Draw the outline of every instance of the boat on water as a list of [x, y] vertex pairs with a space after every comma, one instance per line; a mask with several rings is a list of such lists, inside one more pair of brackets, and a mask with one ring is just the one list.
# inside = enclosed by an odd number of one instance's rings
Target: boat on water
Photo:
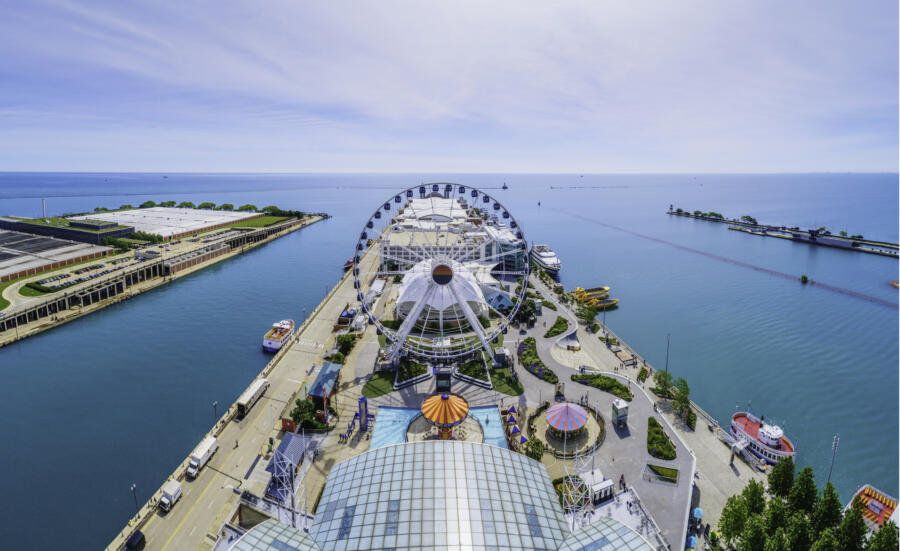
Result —
[[262, 346], [263, 350], [270, 352], [278, 352], [282, 347], [294, 333], [295, 329], [295, 324], [294, 320], [287, 320], [282, 320], [273, 324], [272, 328], [265, 334]]
[[731, 427], [731, 435], [739, 441], [744, 440], [748, 442], [747, 448], [757, 457], [769, 464], [775, 464], [781, 458], [793, 457], [796, 453], [793, 443], [785, 436], [781, 427], [765, 423], [764, 419], [747, 412], [737, 412], [732, 416]]
[[551, 275], [557, 275], [561, 267], [561, 262], [554, 251], [547, 245], [539, 244], [534, 246], [531, 252], [531, 256], [535, 263]]
[[349, 258], [345, 263], [343, 267], [344, 271], [346, 271], [352, 268], [354, 263], [354, 262], [353, 258]]
[[870, 532], [876, 532], [886, 521], [891, 520], [896, 524], [898, 521], [897, 499], [877, 489], [868, 483], [857, 490], [855, 494], [848, 503], [845, 510], [849, 510], [852, 507], [855, 500], [859, 499], [862, 514], [865, 521], [866, 525]]
[[505, 183], [507, 182], [504, 182], [502, 188], [502, 189], [507, 190], [505, 189], [509, 189], [507, 184]]

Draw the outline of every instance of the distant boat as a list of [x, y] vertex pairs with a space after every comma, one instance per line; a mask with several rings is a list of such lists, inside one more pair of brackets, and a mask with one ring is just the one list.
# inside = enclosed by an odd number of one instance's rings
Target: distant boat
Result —
[[343, 267], [344, 271], [346, 271], [353, 267], [354, 262], [354, 258], [349, 258], [345, 263]]
[[264, 337], [262, 346], [265, 351], [270, 352], [276, 352], [280, 350], [285, 342], [294, 334], [294, 321], [289, 319], [274, 323], [272, 328]]
[[166, 179], [169, 177], [167, 175], [163, 175], [163, 178]]
[[504, 181], [502, 188], [503, 189], [505, 190], [508, 189], [508, 185]]

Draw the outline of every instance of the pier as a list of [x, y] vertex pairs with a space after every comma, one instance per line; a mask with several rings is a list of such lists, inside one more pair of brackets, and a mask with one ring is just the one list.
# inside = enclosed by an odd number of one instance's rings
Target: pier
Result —
[[[133, 262], [102, 277], [31, 299], [19, 296], [19, 289], [28, 281], [20, 281], [4, 289], [4, 296], [14, 302], [0, 317], [0, 347], [39, 333], [121, 301], [238, 254], [324, 219], [320, 214], [298, 220], [291, 220], [252, 230], [228, 232], [213, 238], [201, 235], [197, 242], [183, 241], [177, 245], [159, 245], [172, 249], [156, 256], [139, 251], [134, 252]], [[109, 262], [113, 260], [133, 260], [130, 255], [100, 258], [95, 262]]]

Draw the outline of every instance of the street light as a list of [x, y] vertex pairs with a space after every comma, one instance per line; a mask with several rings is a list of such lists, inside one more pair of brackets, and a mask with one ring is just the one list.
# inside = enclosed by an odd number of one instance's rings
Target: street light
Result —
[[835, 456], [838, 449], [839, 441], [839, 435], [836, 433], [833, 439], [833, 444], [832, 448], [833, 452], [832, 456], [831, 465], [829, 471], [827, 482], [830, 482], [830, 478], [831, 476], [834, 463]]
[[140, 510], [138, 503], [138, 501], [136, 495], [136, 484], [133, 483], [130, 488], [131, 491], [133, 495], [136, 509], [137, 512], [141, 511]]
[[217, 406], [218, 402], [216, 401], [215, 400], [212, 404], [214, 411], [214, 423], [216, 423], [218, 418], [217, 413]]

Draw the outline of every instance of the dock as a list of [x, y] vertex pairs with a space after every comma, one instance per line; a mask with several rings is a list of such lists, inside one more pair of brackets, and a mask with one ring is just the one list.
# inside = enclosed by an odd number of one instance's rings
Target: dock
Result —
[[[291, 220], [252, 230], [224, 232], [215, 237], [200, 235], [197, 241], [186, 240], [176, 245], [164, 244], [158, 247], [170, 249], [154, 256], [141, 251], [94, 259], [95, 263], [108, 262], [112, 265], [121, 262], [102, 276], [40, 297], [28, 298], [19, 295], [19, 288], [29, 282], [23, 279], [4, 289], [4, 296], [13, 303], [0, 317], [0, 347], [4, 346], [50, 329], [157, 287], [325, 219], [324, 215], [313, 215], [300, 220]], [[35, 275], [28, 280], [40, 279], [41, 275]], [[79, 265], [73, 265], [70, 269], [79, 269]]]

